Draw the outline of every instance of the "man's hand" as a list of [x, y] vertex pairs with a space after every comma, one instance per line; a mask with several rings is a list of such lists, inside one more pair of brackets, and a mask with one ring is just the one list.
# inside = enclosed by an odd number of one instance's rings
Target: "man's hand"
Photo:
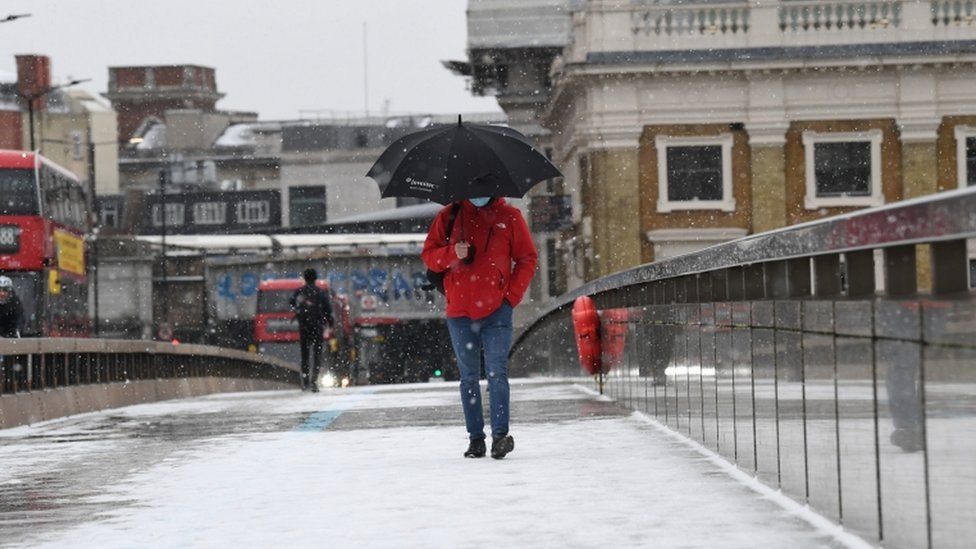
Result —
[[466, 242], [461, 241], [455, 244], [454, 248], [456, 256], [460, 259], [464, 259], [468, 256], [469, 250], [470, 245]]

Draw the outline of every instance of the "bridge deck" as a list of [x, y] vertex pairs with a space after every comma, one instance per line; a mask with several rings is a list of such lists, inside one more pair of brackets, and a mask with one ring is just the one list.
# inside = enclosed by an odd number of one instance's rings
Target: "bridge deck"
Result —
[[642, 417], [568, 383], [513, 381], [513, 430], [517, 449], [504, 461], [461, 459], [466, 442], [454, 384], [360, 388], [314, 395], [285, 392], [222, 395], [138, 406], [73, 418], [37, 427], [0, 431], [0, 545], [129, 547], [136, 546], [422, 546], [426, 547], [541, 546], [821, 547], [841, 545], [850, 538], [819, 529], [728, 475], [715, 462]]

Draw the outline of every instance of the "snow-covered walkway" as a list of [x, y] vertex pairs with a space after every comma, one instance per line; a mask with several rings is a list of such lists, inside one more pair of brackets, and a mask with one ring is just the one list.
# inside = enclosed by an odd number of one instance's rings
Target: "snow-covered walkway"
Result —
[[571, 384], [513, 381], [513, 431], [517, 449], [504, 460], [461, 458], [466, 443], [455, 384], [374, 387], [310, 394], [287, 392], [225, 395], [132, 407], [69, 419], [41, 426], [0, 432], [0, 545], [66, 547], [689, 547], [839, 547], [846, 538], [815, 527], [769, 497], [757, 493], [693, 447], [644, 418]]

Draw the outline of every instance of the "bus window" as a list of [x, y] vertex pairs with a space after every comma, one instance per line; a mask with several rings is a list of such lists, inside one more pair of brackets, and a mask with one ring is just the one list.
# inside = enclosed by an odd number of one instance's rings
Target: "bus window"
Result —
[[57, 223], [73, 228], [83, 230], [87, 228], [86, 212], [87, 206], [85, 191], [79, 183], [68, 178], [54, 169], [42, 164], [39, 170], [41, 193], [43, 200], [45, 215]]
[[0, 171], [0, 215], [37, 215], [37, 193], [34, 182], [33, 170], [23, 169], [6, 169]]
[[292, 312], [290, 304], [290, 300], [295, 290], [265, 290], [258, 293], [257, 311], [260, 313], [281, 313]]

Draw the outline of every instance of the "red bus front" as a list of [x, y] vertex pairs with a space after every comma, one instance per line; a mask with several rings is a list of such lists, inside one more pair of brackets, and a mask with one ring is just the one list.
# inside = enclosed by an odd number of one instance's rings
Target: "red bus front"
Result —
[[0, 273], [12, 279], [14, 288], [24, 307], [25, 317], [24, 337], [86, 336], [91, 332], [88, 311], [88, 285], [85, 244], [89, 216], [87, 196], [81, 184], [74, 175], [36, 154], [20, 151], [0, 151]]
[[[290, 300], [296, 290], [304, 285], [304, 281], [299, 279], [282, 279], [280, 280], [269, 280], [261, 282], [258, 289], [257, 306], [255, 317], [255, 341], [260, 344], [268, 343], [299, 342], [298, 322], [291, 308]], [[328, 283], [324, 280], [317, 280], [317, 287], [328, 293]], [[323, 334], [324, 339], [328, 339], [327, 334]]]

